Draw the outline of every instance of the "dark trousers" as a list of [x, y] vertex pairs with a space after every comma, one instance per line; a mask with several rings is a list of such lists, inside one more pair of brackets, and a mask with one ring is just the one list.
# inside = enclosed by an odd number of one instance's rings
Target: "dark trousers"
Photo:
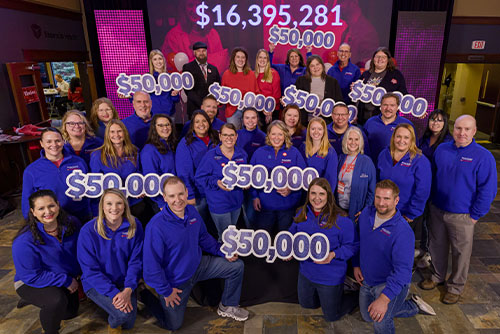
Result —
[[78, 291], [70, 294], [69, 290], [63, 287], [55, 287], [35, 288], [24, 284], [16, 290], [19, 296], [27, 302], [40, 308], [40, 322], [45, 334], [55, 334], [59, 333], [60, 325], [61, 320], [71, 319], [77, 315], [79, 304]]

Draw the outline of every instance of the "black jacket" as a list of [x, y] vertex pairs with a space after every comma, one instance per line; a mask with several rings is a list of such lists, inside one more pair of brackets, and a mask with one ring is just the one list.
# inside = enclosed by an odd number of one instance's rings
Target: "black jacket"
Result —
[[194, 79], [194, 87], [190, 90], [185, 90], [188, 99], [187, 104], [187, 112], [190, 119], [194, 110], [200, 109], [202, 102], [203, 98], [209, 94], [208, 88], [212, 83], [217, 82], [221, 83], [221, 80], [218, 69], [214, 65], [208, 64], [207, 69], [207, 79], [205, 82], [204, 76], [200, 67], [195, 59], [188, 63], [183, 66], [183, 72], [189, 72], [193, 75]]

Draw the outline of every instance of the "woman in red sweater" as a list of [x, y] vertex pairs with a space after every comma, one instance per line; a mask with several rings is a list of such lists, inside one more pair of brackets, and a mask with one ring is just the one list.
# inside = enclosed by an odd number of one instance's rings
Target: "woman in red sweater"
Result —
[[261, 49], [257, 52], [255, 70], [255, 74], [260, 93], [267, 97], [270, 96], [274, 98], [276, 107], [274, 112], [268, 113], [264, 111], [258, 114], [262, 124], [269, 124], [273, 118], [278, 119], [279, 117], [279, 101], [281, 97], [280, 78], [278, 72], [270, 67], [269, 53], [265, 49]]
[[[222, 77], [222, 86], [225, 86], [239, 89], [242, 94], [242, 99], [247, 92], [251, 91], [257, 94], [259, 90], [256, 77], [254, 73], [251, 69], [248, 60], [248, 54], [245, 48], [237, 47], [232, 50], [229, 69], [225, 71]], [[237, 107], [226, 103], [226, 121], [229, 123], [233, 123], [237, 129], [241, 129], [242, 115], [242, 110], [237, 109]]]

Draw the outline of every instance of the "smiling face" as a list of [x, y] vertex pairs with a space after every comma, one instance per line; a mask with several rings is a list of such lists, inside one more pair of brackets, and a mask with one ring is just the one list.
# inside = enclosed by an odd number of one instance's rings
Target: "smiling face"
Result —
[[41, 138], [40, 143], [41, 147], [44, 149], [46, 158], [52, 161], [58, 160], [63, 157], [62, 152], [64, 143], [62, 138], [60, 134], [52, 131], [47, 131], [49, 132], [45, 132]]
[[321, 73], [322, 74], [324, 69], [323, 66], [318, 60], [315, 59], [310, 62], [309, 69], [310, 72], [312, 77], [321, 77]]
[[155, 71], [160, 73], [163, 71], [164, 61], [163, 57], [159, 54], [155, 54], [152, 59], [152, 61], [153, 67]]
[[347, 142], [347, 148], [350, 154], [351, 153], [358, 153], [360, 150], [360, 137], [358, 133], [354, 131], [350, 131], [352, 132], [348, 133]]
[[236, 67], [239, 72], [243, 71], [243, 69], [246, 63], [246, 58], [245, 53], [241, 52], [243, 51], [239, 51], [237, 52], [236, 52], [234, 60], [235, 62]]
[[206, 99], [202, 102], [201, 109], [206, 112], [209, 117], [211, 121], [213, 121], [217, 114], [218, 106], [216, 101], [212, 99]]
[[133, 106], [137, 116], [144, 120], [148, 120], [151, 116], [151, 107], [152, 105], [151, 100], [149, 94], [148, 94], [141, 92], [137, 92], [133, 97]]
[[399, 196], [394, 197], [392, 189], [380, 188], [376, 188], [375, 193], [374, 205], [376, 209], [377, 213], [380, 218], [391, 217], [395, 213], [397, 205], [399, 201]]
[[34, 207], [30, 209], [35, 218], [41, 223], [47, 226], [57, 226], [57, 217], [59, 213], [60, 208], [57, 202], [50, 196], [43, 196], [35, 199], [34, 203]]
[[477, 131], [476, 122], [474, 118], [468, 115], [464, 116], [461, 116], [456, 120], [454, 125], [453, 136], [455, 143], [457, 147], [463, 147], [467, 146], [472, 142], [473, 138]]
[[328, 197], [327, 191], [318, 185], [313, 185], [309, 191], [309, 202], [312, 208], [315, 212], [321, 212], [322, 209], [326, 206]]
[[435, 135], [439, 135], [443, 129], [444, 127], [444, 120], [442, 115], [436, 114], [434, 117], [429, 119], [429, 130]]
[[340, 129], [347, 127], [349, 118], [349, 112], [346, 106], [342, 105], [340, 105], [335, 107], [332, 113], [332, 118], [335, 126]]
[[184, 217], [185, 208], [187, 204], [188, 194], [187, 188], [180, 182], [172, 184], [166, 184], [164, 189], [164, 193], [163, 197], [171, 211], [179, 217]]
[[123, 145], [124, 139], [124, 133], [122, 128], [117, 124], [113, 124], [110, 126], [109, 133], [110, 141], [111, 141], [113, 145]]
[[298, 110], [294, 108], [291, 108], [287, 110], [284, 116], [284, 122], [288, 128], [294, 128], [298, 125], [299, 117], [299, 110]]
[[85, 135], [85, 123], [81, 118], [80, 116], [76, 115], [69, 115], [66, 120], [65, 127], [67, 132], [70, 137], [80, 137]]
[[122, 199], [122, 198], [115, 194], [111, 193], [107, 193], [103, 198], [103, 210], [104, 216], [107, 222], [114, 225], [114, 224], [121, 223], [123, 219], [123, 215], [125, 210], [125, 204]]
[[264, 70], [265, 68], [268, 63], [268, 57], [267, 52], [260, 52], [257, 57], [257, 63], [261, 70]]
[[377, 71], [381, 71], [385, 70], [388, 64], [388, 56], [382, 51], [380, 51], [375, 54], [374, 59], [373, 58], [375, 68]]
[[232, 150], [234, 147], [236, 143], [237, 139], [237, 133], [231, 129], [226, 127], [223, 127], [220, 133], [221, 146], [225, 148], [225, 149]]
[[310, 124], [309, 130], [309, 134], [313, 142], [320, 142], [322, 139], [325, 132], [323, 127], [321, 123], [318, 121], [312, 121]]
[[294, 68], [299, 66], [300, 62], [300, 56], [295, 52], [291, 52], [288, 60], [290, 65], [290, 66]]
[[209, 124], [204, 116], [200, 114], [197, 114], [194, 119], [193, 122], [193, 128], [196, 135], [196, 136], [200, 137], [204, 137], [208, 134]]
[[347, 65], [348, 62], [351, 55], [351, 53], [350, 46], [346, 44], [342, 44], [339, 48], [338, 53], [337, 51], [338, 58], [340, 61], [344, 66]]
[[285, 141], [285, 135], [282, 130], [278, 127], [277, 126], [273, 126], [270, 131], [269, 135], [271, 144], [275, 149], [279, 150], [283, 145]]
[[248, 110], [250, 111], [246, 111], [243, 116], [243, 123], [247, 131], [253, 131], [256, 127], [258, 123], [258, 117], [256, 112], [252, 110]]
[[169, 119], [165, 117], [161, 117], [157, 119], [155, 126], [155, 128], [158, 134], [161, 139], [167, 140], [172, 132], [172, 124], [171, 124]]
[[197, 60], [200, 64], [205, 64], [207, 61], [207, 49], [203, 48], [199, 48], [195, 50], [194, 51], [194, 55]]
[[394, 135], [394, 145], [397, 151], [402, 152], [404, 153], [408, 151], [412, 140], [411, 132], [407, 129], [402, 127], [397, 129]]
[[392, 97], [388, 97], [384, 99], [383, 99], [380, 107], [383, 120], [388, 121], [386, 122], [392, 121], [396, 118], [397, 114], [398, 106], [396, 98]]
[[97, 115], [99, 120], [106, 124], [113, 118], [113, 111], [110, 106], [106, 103], [101, 103], [98, 108], [97, 111]]

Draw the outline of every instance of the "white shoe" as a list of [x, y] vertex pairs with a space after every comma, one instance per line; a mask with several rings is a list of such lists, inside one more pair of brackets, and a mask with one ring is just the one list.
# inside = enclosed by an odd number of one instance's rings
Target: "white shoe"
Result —
[[218, 315], [222, 316], [223, 317], [229, 317], [234, 319], [238, 321], [244, 321], [248, 319], [249, 313], [248, 311], [242, 308], [235, 306], [224, 306], [221, 302], [217, 310]]
[[430, 266], [431, 262], [431, 257], [429, 252], [427, 252], [418, 260], [417, 265], [417, 267], [421, 269], [427, 268]]
[[431, 315], [435, 316], [436, 314], [433, 308], [427, 303], [419, 296], [415, 294], [412, 294], [411, 298], [416, 304], [419, 309], [420, 312], [427, 315]]

